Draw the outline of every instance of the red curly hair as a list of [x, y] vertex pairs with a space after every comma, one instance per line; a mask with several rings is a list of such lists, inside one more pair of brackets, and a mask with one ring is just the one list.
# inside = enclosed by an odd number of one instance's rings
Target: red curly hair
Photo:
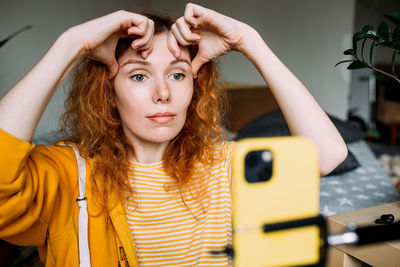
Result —
[[[102, 63], [87, 59], [83, 59], [75, 68], [72, 74], [72, 83], [70, 92], [65, 104], [66, 112], [62, 115], [63, 131], [68, 137], [63, 141], [74, 142], [78, 146], [83, 156], [95, 159], [93, 175], [104, 180], [104, 186], [99, 192], [105, 204], [111, 191], [116, 191], [121, 196], [132, 196], [133, 191], [128, 183], [128, 171], [135, 148], [129, 143], [123, 132], [120, 117], [114, 101], [116, 97], [112, 82], [108, 77], [108, 69]], [[194, 90], [184, 126], [177, 136], [170, 141], [164, 154], [163, 166], [167, 174], [174, 178], [175, 184], [171, 185], [182, 191], [189, 186], [195, 176], [195, 164], [200, 163], [207, 167], [212, 164], [215, 144], [224, 139], [224, 134], [220, 127], [222, 106], [221, 95], [216, 88], [217, 73], [213, 62], [208, 62], [202, 66], [194, 83]], [[147, 15], [155, 24], [155, 35], [168, 31], [175, 20], [168, 17], [162, 17], [154, 15]], [[130, 46], [132, 39], [121, 39], [118, 43], [116, 51], [117, 60]], [[195, 47], [190, 47], [190, 52], [193, 59], [197, 51]], [[96, 185], [96, 190], [100, 190]]]

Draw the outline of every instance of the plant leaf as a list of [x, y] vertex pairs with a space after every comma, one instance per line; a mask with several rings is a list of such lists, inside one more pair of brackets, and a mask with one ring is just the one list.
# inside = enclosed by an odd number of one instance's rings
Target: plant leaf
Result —
[[348, 62], [353, 62], [353, 60], [345, 60], [341, 61], [337, 63], [336, 63], [334, 67], [338, 66], [340, 64]]
[[376, 32], [374, 26], [371, 25], [367, 25], [363, 27], [362, 31], [364, 34], [376, 36]]
[[355, 34], [354, 32], [353, 39], [356, 43], [357, 42], [365, 38], [366, 38], [366, 37], [365, 33], [361, 32], [356, 32]]
[[375, 43], [375, 42], [374, 40], [370, 48], [369, 59], [370, 64], [372, 64], [373, 56], [374, 49]]
[[368, 64], [364, 63], [366, 62], [356, 61], [352, 61], [354, 62], [350, 64], [347, 68], [347, 69], [352, 70], [366, 68], [368, 68]]
[[400, 40], [396, 40], [395, 42], [394, 40], [392, 44], [395, 49], [400, 50]]
[[400, 11], [398, 10], [394, 10], [391, 15], [399, 20], [400, 20]]
[[375, 41], [379, 41], [379, 37], [376, 35], [367, 34], [367, 36], [366, 34], [367, 38], [372, 39]]
[[400, 11], [393, 11], [391, 15], [384, 15], [384, 16], [395, 24], [398, 25], [400, 25]]
[[389, 41], [389, 26], [384, 22], [382, 22], [378, 27], [378, 35], [381, 39], [385, 41]]
[[395, 65], [396, 51], [394, 51], [392, 55], [392, 72], [394, 76], [395, 74]]
[[364, 50], [365, 44], [367, 39], [364, 39], [362, 43], [361, 52], [361, 56], [363, 61], [365, 61], [364, 58]]
[[392, 36], [392, 40], [395, 41], [396, 41], [400, 40], [400, 25], [398, 26], [397, 26], [393, 32]]
[[346, 55], [355, 55], [355, 51], [352, 49], [348, 49], [344, 51], [343, 54]]

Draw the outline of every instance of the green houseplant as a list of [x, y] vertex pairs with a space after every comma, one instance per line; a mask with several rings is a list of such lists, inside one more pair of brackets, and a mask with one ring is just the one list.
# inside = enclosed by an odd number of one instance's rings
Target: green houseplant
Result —
[[[347, 63], [351, 62], [347, 68], [347, 69], [351, 70], [367, 68], [372, 69], [378, 77], [383, 75], [394, 79], [400, 84], [400, 78], [396, 73], [395, 66], [396, 56], [400, 54], [400, 11], [395, 11], [390, 15], [385, 15], [385, 17], [393, 23], [395, 28], [391, 33], [388, 23], [382, 22], [380, 23], [377, 29], [371, 25], [364, 26], [361, 31], [353, 33], [353, 47], [344, 51], [343, 54], [352, 56], [353, 59], [344, 60], [337, 63], [335, 66], [343, 63]], [[377, 47], [385, 47], [393, 50], [391, 63], [391, 73], [380, 69], [374, 66], [372, 62], [373, 61], [374, 49]], [[365, 51], [369, 47], [367, 58]]]

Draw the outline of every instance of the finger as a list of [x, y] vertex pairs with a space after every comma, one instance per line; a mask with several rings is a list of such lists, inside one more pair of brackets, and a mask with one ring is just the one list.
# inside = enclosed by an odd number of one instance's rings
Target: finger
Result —
[[167, 46], [168, 48], [171, 52], [176, 58], [179, 58], [180, 54], [180, 49], [178, 43], [178, 42], [175, 37], [172, 33], [173, 32], [169, 32], [168, 35], [167, 42]]
[[196, 28], [198, 25], [198, 23], [194, 15], [194, 7], [196, 6], [190, 3], [188, 4], [187, 4], [185, 9], [184, 16], [185, 21], [191, 25], [192, 27]]
[[117, 74], [119, 69], [117, 61], [114, 62], [109, 65], [107, 65], [109, 71], [108, 75], [109, 79], [110, 79], [114, 78]]
[[151, 20], [148, 18], [144, 16], [136, 14], [132, 14], [135, 16], [131, 16], [131, 20], [129, 22], [130, 24], [126, 26], [127, 32], [128, 34], [133, 35], [144, 36], [150, 24], [149, 24]]
[[143, 38], [144, 42], [142, 48], [142, 49], [147, 50], [152, 49], [153, 45], [154, 33], [155, 29], [154, 27], [154, 23], [155, 22], [151, 21], [150, 29], [149, 30]]
[[197, 74], [202, 65], [210, 61], [197, 55], [192, 61], [192, 67], [193, 77], [197, 78]]
[[143, 59], [147, 58], [148, 55], [152, 52], [153, 48], [153, 44], [152, 40], [145, 45], [138, 48], [138, 52], [139, 50]]
[[151, 53], [153, 49], [152, 50], [152, 45], [151, 48], [144, 50], [142, 50], [140, 54], [143, 59], [146, 59]]
[[153, 45], [154, 31], [154, 26], [153, 28], [150, 35], [149, 33], [149, 39], [143, 46], [138, 49], [142, 51], [141, 52], [140, 54], [143, 59], [145, 59], [149, 56], [153, 49]]
[[177, 40], [180, 45], [184, 46], [188, 46], [192, 44], [192, 42], [187, 42], [181, 34], [181, 33], [178, 29], [177, 25], [175, 24], [173, 24], [170, 31], [174, 36], [176, 40]]
[[205, 12], [207, 9], [201, 6], [195, 4], [189, 3], [186, 6], [184, 14], [184, 17], [185, 21], [195, 28], [197, 28], [202, 22]]
[[188, 17], [184, 16], [184, 18], [185, 22], [189, 24], [190, 26], [194, 28], [194, 29], [198, 27], [198, 23], [196, 19], [193, 17]]
[[132, 35], [137, 36], [144, 36], [147, 30], [149, 24], [149, 20], [146, 16], [121, 10], [113, 13], [115, 17], [109, 18], [113, 20], [109, 24], [114, 23], [112, 24], [118, 23], [114, 26], [117, 27], [117, 32], [123, 36], [127, 35], [132, 38]]
[[199, 34], [193, 33], [190, 29], [190, 25], [185, 21], [183, 17], [181, 17], [175, 23], [179, 32], [183, 39], [188, 42], [192, 44], [194, 43], [198, 43], [199, 42], [201, 38]]
[[149, 56], [153, 49], [153, 42], [154, 32], [154, 28], [153, 26], [151, 31], [150, 31], [142, 38], [135, 43], [136, 39], [133, 43], [132, 41], [132, 46], [134, 50], [139, 51], [140, 55], [143, 59], [145, 59]]
[[148, 20], [148, 23], [142, 36], [133, 41], [131, 45], [134, 50], [140, 50], [145, 48], [146, 47], [147, 49], [151, 47], [152, 43], [152, 38], [154, 34], [154, 23], [152, 20]]

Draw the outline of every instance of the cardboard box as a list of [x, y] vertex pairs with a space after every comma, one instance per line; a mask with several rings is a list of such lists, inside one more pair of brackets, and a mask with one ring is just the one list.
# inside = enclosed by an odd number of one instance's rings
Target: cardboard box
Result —
[[[380, 267], [400, 267], [400, 240], [385, 242], [361, 246], [352, 246], [348, 245], [344, 246], [331, 247], [328, 251], [327, 266], [348, 266], [362, 266], [362, 263], [366, 263], [373, 266]], [[343, 232], [347, 230], [347, 225], [354, 223], [361, 228], [361, 226], [376, 225], [375, 220], [381, 217], [382, 214], [393, 214], [396, 222], [400, 219], [400, 201], [382, 205], [335, 215], [327, 217], [327, 223], [329, 234], [334, 234]]]

